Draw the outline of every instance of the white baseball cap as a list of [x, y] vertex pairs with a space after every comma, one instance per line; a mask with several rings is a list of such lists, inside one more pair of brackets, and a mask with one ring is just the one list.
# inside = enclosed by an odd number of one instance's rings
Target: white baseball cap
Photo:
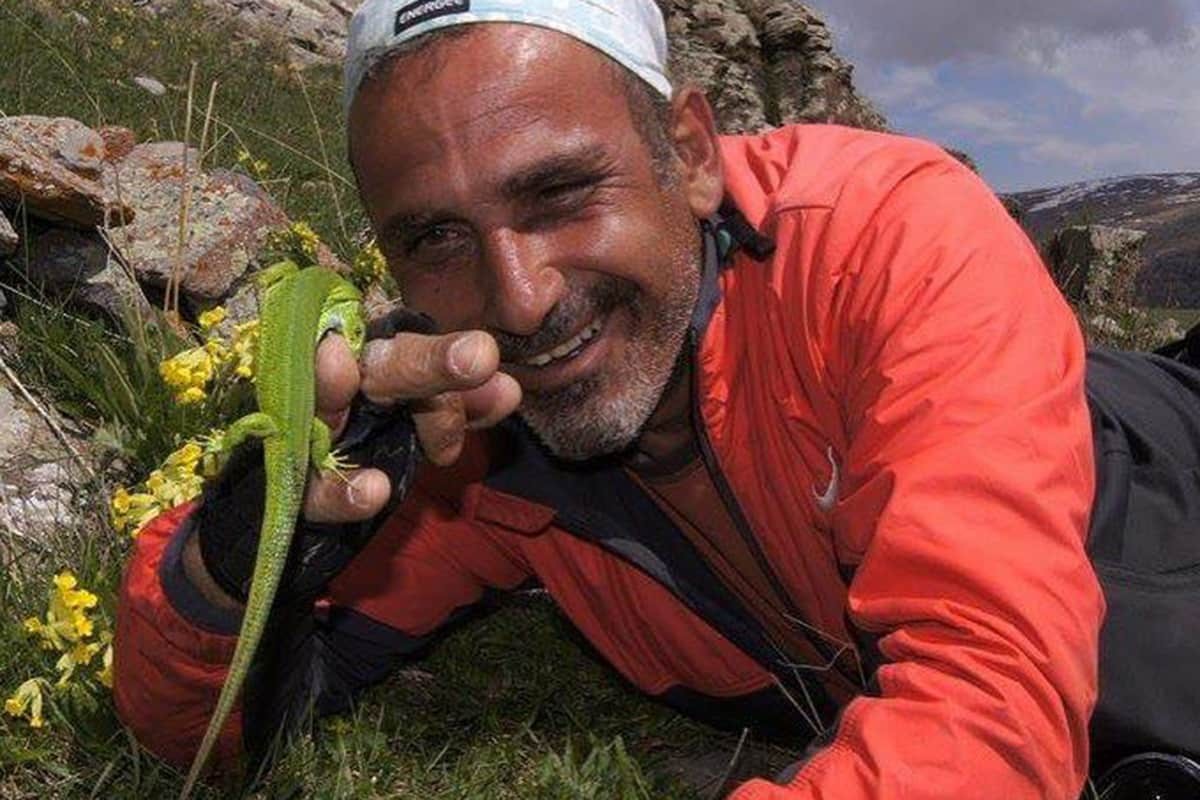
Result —
[[496, 22], [520, 23], [559, 31], [595, 48], [635, 73], [665, 98], [671, 98], [672, 89], [666, 73], [668, 47], [663, 17], [654, 0], [367, 0], [354, 14], [350, 23], [344, 74], [344, 103], [348, 109], [370, 65], [400, 44], [434, 30], [464, 24]]

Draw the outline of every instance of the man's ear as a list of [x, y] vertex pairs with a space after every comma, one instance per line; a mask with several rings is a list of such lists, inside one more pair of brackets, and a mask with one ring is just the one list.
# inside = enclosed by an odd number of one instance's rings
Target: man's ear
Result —
[[724, 181], [721, 155], [713, 111], [703, 92], [693, 86], [687, 85], [677, 90], [672, 101], [672, 135], [684, 193], [694, 215], [699, 219], [711, 217], [720, 206], [724, 195]]

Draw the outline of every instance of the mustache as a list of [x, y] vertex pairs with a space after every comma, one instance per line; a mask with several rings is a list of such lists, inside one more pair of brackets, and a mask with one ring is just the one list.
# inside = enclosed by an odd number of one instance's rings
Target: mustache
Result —
[[502, 362], [510, 363], [522, 361], [559, 345], [579, 329], [583, 321], [606, 315], [623, 306], [633, 309], [638, 293], [637, 287], [633, 283], [614, 276], [604, 276], [601, 280], [583, 289], [572, 291], [555, 305], [547, 315], [538, 331], [525, 337], [495, 330], [489, 331], [498, 344]]

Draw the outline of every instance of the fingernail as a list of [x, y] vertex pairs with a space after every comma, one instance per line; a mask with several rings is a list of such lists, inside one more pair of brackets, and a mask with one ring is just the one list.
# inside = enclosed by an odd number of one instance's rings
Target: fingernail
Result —
[[478, 334], [469, 334], [460, 338], [451, 345], [448, 354], [450, 369], [459, 377], [466, 379], [472, 379], [477, 377], [483, 361], [483, 347]]

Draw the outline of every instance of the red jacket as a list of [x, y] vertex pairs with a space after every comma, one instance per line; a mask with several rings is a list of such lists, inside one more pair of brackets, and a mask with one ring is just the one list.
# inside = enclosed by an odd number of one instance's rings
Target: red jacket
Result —
[[[331, 588], [313, 635], [347, 646], [367, 638], [402, 653], [491, 588], [510, 589], [535, 576], [599, 651], [642, 690], [696, 707], [699, 700], [759, 700], [807, 680], [815, 696], [808, 722], [795, 713], [790, 724], [826, 729], [826, 738], [787, 786], [755, 779], [733, 793], [735, 800], [825, 798], [1076, 798], [1088, 764], [1087, 724], [1096, 696], [1098, 634], [1104, 602], [1083, 548], [1094, 483], [1090, 426], [1083, 390], [1084, 348], [1077, 325], [1025, 236], [981, 181], [931, 143], [834, 127], [801, 125], [762, 136], [723, 139], [728, 194], [751, 223], [777, 246], [763, 261], [739, 250], [722, 270], [709, 269], [692, 336], [699, 431], [708, 464], [740, 523], [809, 627], [813, 670], [789, 670], [771, 656], [760, 634], [639, 493], [615, 474], [565, 475], [527, 442], [501, 468], [476, 447], [452, 470], [427, 472], [395, 517]], [[207, 610], [178, 574], [179, 511], [145, 530], [123, 584], [116, 642], [116, 703], [121, 716], [147, 746], [176, 763], [186, 763], [200, 738], [232, 651], [236, 622]], [[323, 682], [350, 691], [383, 675], [367, 670]], [[230, 759], [239, 751], [240, 716], [233, 716], [219, 754]]]

